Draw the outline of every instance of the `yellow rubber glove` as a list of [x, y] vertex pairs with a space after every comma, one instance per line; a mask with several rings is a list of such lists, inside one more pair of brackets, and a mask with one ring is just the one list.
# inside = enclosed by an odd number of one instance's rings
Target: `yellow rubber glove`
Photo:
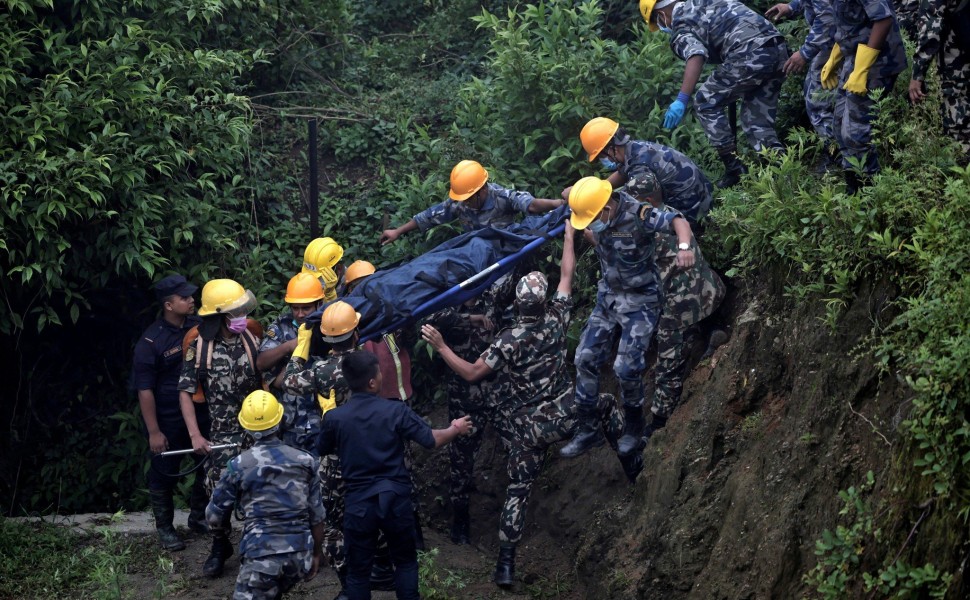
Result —
[[336, 401], [335, 390], [331, 389], [329, 397], [325, 397], [317, 393], [317, 399], [323, 415], [330, 410], [336, 408]]
[[838, 80], [839, 68], [842, 62], [843, 58], [839, 44], [833, 45], [829, 59], [822, 68], [820, 77], [822, 87], [828, 90], [835, 89], [838, 84]]
[[294, 357], [302, 358], [304, 361], [308, 360], [309, 356], [312, 331], [304, 322], [298, 330], [297, 341], [297, 345], [293, 352]]
[[858, 44], [857, 49], [854, 66], [852, 71], [843, 87], [844, 90], [857, 94], [863, 95], [867, 93], [867, 88], [868, 72], [881, 52], [864, 44]]

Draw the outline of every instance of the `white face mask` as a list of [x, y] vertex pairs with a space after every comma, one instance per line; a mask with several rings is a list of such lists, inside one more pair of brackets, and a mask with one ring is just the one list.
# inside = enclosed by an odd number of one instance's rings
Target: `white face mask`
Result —
[[[666, 21], [666, 18], [664, 14], [658, 14], [657, 19], [657, 25], [660, 31], [664, 32], [668, 35], [672, 35], [673, 32], [669, 25]], [[661, 18], [663, 18], [663, 22], [661, 22]]]

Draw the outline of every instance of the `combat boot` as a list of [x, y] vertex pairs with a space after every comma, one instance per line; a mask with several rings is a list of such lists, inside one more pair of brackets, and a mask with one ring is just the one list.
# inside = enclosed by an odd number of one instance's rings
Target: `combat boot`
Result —
[[454, 544], [459, 545], [463, 545], [470, 544], [470, 516], [469, 503], [466, 501], [453, 504], [453, 521], [451, 531], [451, 539]]
[[350, 600], [349, 595], [346, 590], [346, 583], [347, 577], [346, 566], [337, 570], [337, 574], [341, 587], [341, 589], [337, 596], [335, 596], [333, 600]]
[[577, 409], [579, 422], [574, 437], [560, 451], [560, 455], [565, 458], [571, 458], [579, 456], [591, 449], [605, 443], [605, 439], [600, 430], [599, 416], [597, 407], [587, 407], [580, 404]]
[[514, 581], [515, 545], [511, 544], [501, 544], [495, 571], [493, 577], [494, 582], [501, 587], [511, 587]]
[[176, 531], [173, 525], [174, 515], [174, 501], [171, 491], [150, 490], [150, 498], [156, 529], [161, 547], [166, 550], [173, 551], [180, 551], [185, 549], [185, 544]]
[[189, 499], [190, 511], [187, 521], [187, 526], [190, 531], [199, 534], [205, 534], [210, 533], [206, 519], [205, 512], [209, 499], [202, 484], [203, 478], [198, 472], [196, 475], [196, 483], [192, 485], [190, 500]]
[[630, 455], [636, 451], [642, 440], [645, 426], [645, 421], [642, 407], [636, 407], [624, 406], [625, 421], [624, 428], [624, 433], [617, 443], [617, 452], [620, 457]]
[[667, 422], [667, 418], [654, 414], [651, 421], [644, 429], [643, 436], [644, 445], [655, 432], [663, 428]]
[[713, 355], [716, 349], [728, 341], [729, 335], [723, 328], [718, 328], [711, 331], [708, 337], [708, 342], [704, 353], [702, 356], [702, 360], [709, 358]]
[[871, 184], [870, 176], [858, 174], [854, 169], [849, 169], [844, 172], [844, 174], [846, 185], [846, 195], [854, 195], [859, 192], [862, 188]]
[[748, 169], [741, 161], [734, 147], [717, 151], [721, 160], [725, 167], [725, 171], [722, 177], [718, 181], [716, 186], [720, 189], [726, 189], [737, 185], [740, 181], [742, 176], [748, 173]]
[[203, 575], [212, 578], [222, 577], [225, 561], [234, 554], [234, 550], [232, 544], [227, 536], [219, 535], [214, 535], [212, 546], [210, 553], [203, 565]]
[[637, 477], [643, 469], [644, 463], [642, 450], [644, 445], [641, 445], [636, 452], [626, 456], [617, 456], [620, 462], [624, 473], [631, 485], [635, 483]]

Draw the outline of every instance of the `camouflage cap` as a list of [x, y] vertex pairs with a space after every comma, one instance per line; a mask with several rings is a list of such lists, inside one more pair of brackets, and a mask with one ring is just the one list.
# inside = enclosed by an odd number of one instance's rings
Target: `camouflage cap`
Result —
[[661, 189], [659, 182], [655, 174], [651, 171], [646, 169], [628, 178], [625, 187], [628, 192], [642, 202], [646, 200], [648, 196], [652, 195]]
[[516, 287], [516, 299], [523, 304], [536, 304], [545, 302], [548, 285], [547, 279], [545, 275], [538, 271], [533, 271], [521, 278]]

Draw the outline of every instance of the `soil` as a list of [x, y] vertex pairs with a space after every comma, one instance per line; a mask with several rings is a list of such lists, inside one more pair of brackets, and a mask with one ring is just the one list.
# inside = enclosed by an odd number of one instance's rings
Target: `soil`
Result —
[[[476, 466], [476, 492], [472, 495], [472, 545], [455, 546], [448, 537], [450, 510], [447, 504], [447, 453], [418, 453], [419, 490], [428, 545], [439, 550], [434, 566], [442, 577], [452, 571], [466, 586], [447, 593], [452, 598], [694, 598], [741, 599], [802, 597], [809, 591], [802, 577], [815, 564], [814, 543], [823, 530], [838, 524], [839, 490], [864, 482], [866, 470], [874, 470], [878, 482], [888, 466], [895, 431], [909, 406], [902, 387], [893, 376], [880, 378], [872, 360], [859, 348], [892, 291], [875, 287], [863, 290], [834, 330], [821, 323], [822, 304], [783, 302], [781, 290], [742, 290], [731, 295], [723, 312], [732, 337], [708, 359], [699, 362], [686, 380], [682, 403], [665, 428], [652, 437], [645, 451], [645, 469], [633, 487], [626, 482], [614, 453], [605, 446], [574, 460], [562, 460], [553, 449], [531, 498], [524, 539], [517, 552], [517, 584], [512, 591], [499, 590], [490, 580], [498, 547], [497, 522], [507, 480], [504, 453], [494, 436], [487, 437]], [[238, 559], [230, 558], [224, 578], [206, 581], [199, 572], [209, 547], [206, 539], [192, 539], [187, 550], [172, 555], [172, 573], [161, 576], [153, 539], [144, 541], [143, 571], [132, 574], [133, 596], [202, 599], [230, 598]], [[302, 584], [288, 597], [332, 598], [338, 590], [333, 572], [325, 569], [313, 582]], [[440, 407], [430, 416], [432, 423], [444, 423], [446, 416]], [[374, 598], [392, 598], [392, 593], [378, 592]]]

